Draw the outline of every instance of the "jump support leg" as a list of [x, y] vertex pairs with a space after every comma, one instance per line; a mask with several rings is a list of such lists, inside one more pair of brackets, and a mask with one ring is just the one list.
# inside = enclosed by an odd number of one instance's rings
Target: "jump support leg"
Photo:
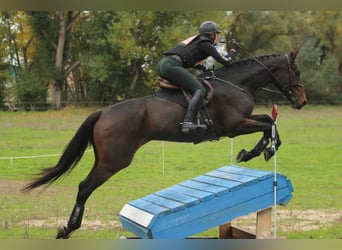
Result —
[[272, 215], [272, 209], [271, 207], [258, 211], [256, 217], [256, 228], [255, 233], [244, 230], [243, 229], [238, 227], [232, 226], [231, 222], [228, 222], [224, 224], [219, 226], [219, 239], [234, 239], [232, 238], [239, 239], [270, 239], [271, 237], [272, 221], [271, 219]]

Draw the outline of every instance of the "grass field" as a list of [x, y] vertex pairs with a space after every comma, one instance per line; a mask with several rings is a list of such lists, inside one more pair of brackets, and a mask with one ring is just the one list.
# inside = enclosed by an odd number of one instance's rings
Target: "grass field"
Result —
[[[93, 161], [92, 151], [86, 153], [79, 164], [71, 174], [58, 181], [43, 192], [38, 190], [30, 193], [21, 193], [20, 189], [42, 168], [49, 167], [56, 163], [58, 156], [54, 156], [62, 151], [80, 124], [95, 108], [86, 108], [82, 109], [70, 107], [60, 111], [7, 113], [0, 111], [0, 239], [19, 239], [32, 238], [45, 239], [54, 238], [58, 226], [66, 223], [71, 212], [77, 191], [78, 183], [84, 179], [89, 172]], [[330, 106], [308, 106], [298, 112], [286, 106], [278, 106], [278, 129], [283, 143], [278, 152], [277, 164], [279, 172], [289, 177], [295, 189], [293, 198], [287, 206], [278, 208], [278, 236], [289, 238], [322, 238], [337, 239], [342, 238], [342, 170], [341, 166], [342, 116], [342, 108]], [[122, 229], [118, 220], [118, 214], [123, 205], [131, 200], [228, 164], [230, 164], [230, 139], [224, 138], [217, 142], [207, 142], [198, 145], [153, 141], [143, 146], [137, 153], [131, 166], [115, 175], [91, 196], [86, 206], [83, 226], [72, 237], [78, 239], [114, 239], [131, 234]], [[261, 133], [234, 138], [234, 158], [241, 148], [251, 149], [259, 139]], [[266, 162], [261, 157], [239, 165], [258, 169], [273, 170], [273, 160]], [[250, 227], [254, 222], [254, 217], [251, 215], [236, 221], [239, 225]], [[272, 107], [256, 107], [255, 113], [270, 113]], [[212, 229], [200, 235], [217, 235], [217, 229]], [[46, 155], [46, 157], [31, 158]]]

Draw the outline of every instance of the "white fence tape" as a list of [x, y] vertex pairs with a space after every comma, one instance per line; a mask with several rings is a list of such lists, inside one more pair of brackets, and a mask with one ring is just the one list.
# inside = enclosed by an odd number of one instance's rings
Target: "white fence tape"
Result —
[[[43, 155], [27, 156], [18, 156], [4, 157], [0, 157], [0, 160], [10, 160], [11, 164], [12, 165], [13, 165], [13, 161], [17, 159], [25, 159], [36, 158], [40, 158], [55, 157], [63, 155], [61, 154], [49, 154], [47, 155]], [[91, 148], [90, 150], [86, 150], [85, 152], [91, 152], [93, 151]]]

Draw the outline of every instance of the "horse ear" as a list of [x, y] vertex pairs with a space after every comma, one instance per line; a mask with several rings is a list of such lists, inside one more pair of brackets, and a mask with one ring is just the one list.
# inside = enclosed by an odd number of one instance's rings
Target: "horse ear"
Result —
[[296, 58], [299, 51], [299, 48], [298, 48], [294, 49], [294, 50], [290, 52], [290, 57], [292, 62], [294, 62]]

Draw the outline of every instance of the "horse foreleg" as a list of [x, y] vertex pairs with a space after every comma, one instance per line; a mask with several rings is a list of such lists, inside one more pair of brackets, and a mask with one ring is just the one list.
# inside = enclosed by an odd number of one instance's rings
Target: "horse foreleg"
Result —
[[276, 128], [276, 134], [275, 147], [275, 151], [272, 147], [265, 148], [264, 153], [264, 159], [267, 161], [272, 157], [274, 156], [275, 152], [276, 149], [277, 151], [281, 144], [281, 142], [278, 131], [277, 130]]
[[239, 162], [247, 161], [255, 157], [260, 155], [264, 150], [268, 144], [269, 143], [269, 139], [264, 135], [259, 141], [254, 148], [250, 151], [243, 149], [239, 152], [237, 157], [236, 160], [239, 164]]
[[[265, 159], [268, 160], [274, 155], [268, 150], [272, 148], [266, 148], [269, 143], [271, 138], [272, 130], [273, 119], [268, 115], [263, 114], [261, 115], [253, 115], [243, 123], [243, 124], [240, 128], [240, 134], [246, 134], [258, 132], [263, 132], [263, 136], [252, 150], [248, 151], [244, 149], [241, 150], [238, 155], [236, 161], [238, 162], [247, 161], [259, 155], [264, 151]], [[277, 138], [279, 138], [278, 131], [277, 132]]]

